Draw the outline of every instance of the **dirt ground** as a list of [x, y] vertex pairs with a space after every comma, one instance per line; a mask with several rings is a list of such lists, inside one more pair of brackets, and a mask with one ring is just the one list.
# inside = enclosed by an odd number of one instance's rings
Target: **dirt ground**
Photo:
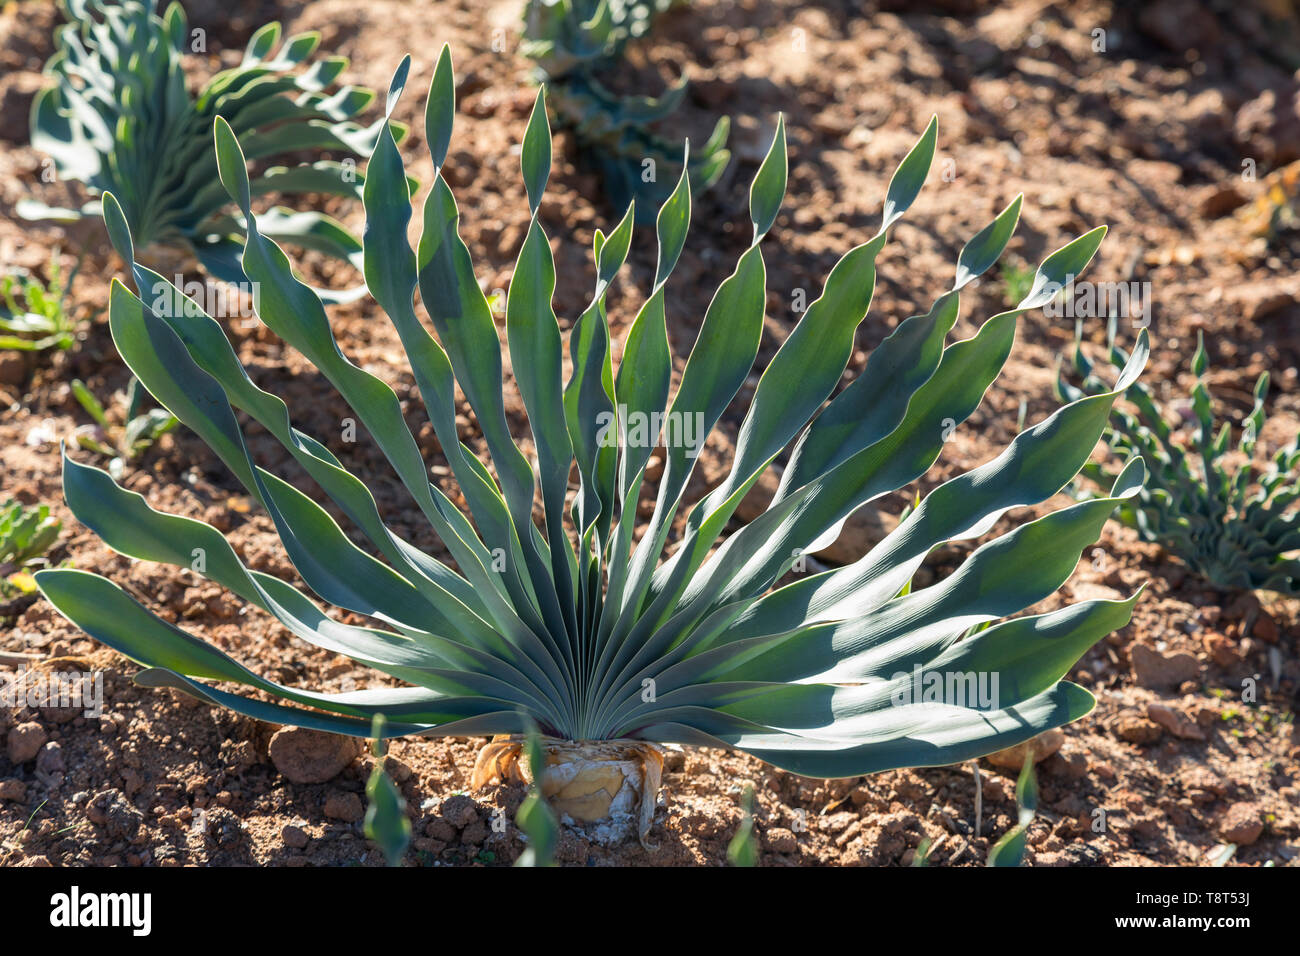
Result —
[[[1270, 417], [1259, 452], [1272, 456], [1300, 424], [1298, 234], [1255, 234], [1269, 173], [1300, 157], [1293, 71], [1300, 65], [1300, 16], [1277, 2], [1073, 2], [704, 0], [664, 18], [652, 41], [633, 47], [633, 82], [659, 86], [685, 71], [695, 81], [674, 134], [706, 135], [721, 110], [733, 116], [733, 165], [720, 184], [697, 200], [690, 240], [667, 295], [670, 332], [679, 371], [712, 292], [748, 241], [746, 191], [779, 112], [789, 123], [790, 191], [765, 250], [769, 273], [765, 364], [795, 320], [795, 289], [813, 298], [838, 255], [875, 233], [889, 174], [935, 113], [940, 147], [926, 188], [885, 247], [874, 306], [860, 329], [851, 374], [889, 330], [948, 286], [961, 244], [1022, 190], [1023, 222], [1003, 262], [1024, 266], [1098, 223], [1111, 227], [1089, 278], [1151, 283], [1153, 355], [1145, 377], [1170, 402], [1185, 393], [1197, 330], [1205, 331], [1219, 413], [1240, 423], [1260, 370], [1271, 370]], [[1029, 865], [1204, 865], [1236, 845], [1229, 865], [1295, 865], [1300, 854], [1300, 739], [1293, 720], [1300, 681], [1300, 600], [1211, 591], [1170, 557], [1113, 523], [1068, 583], [1045, 607], [1148, 587], [1129, 625], [1092, 648], [1070, 677], [1098, 694], [1095, 713], [1065, 729], [1062, 748], [1038, 765], [1042, 801], [1030, 834]], [[104, 670], [105, 712], [0, 710], [0, 737], [34, 722], [47, 742], [38, 759], [17, 763], [0, 747], [0, 865], [380, 864], [358, 821], [369, 756], [325, 784], [290, 784], [266, 753], [273, 728], [130, 682], [136, 666], [89, 640], [38, 598], [0, 607], [0, 651], [73, 659], [60, 667]], [[271, 620], [187, 572], [132, 562], [111, 552], [62, 506], [57, 439], [86, 420], [68, 386], [78, 376], [102, 395], [127, 385], [104, 316], [108, 281], [124, 269], [94, 227], [73, 235], [14, 219], [13, 204], [31, 192], [56, 205], [74, 196], [68, 187], [40, 185], [41, 156], [28, 145], [26, 115], [58, 16], [49, 2], [0, 6], [0, 262], [43, 272], [56, 248], [66, 272], [82, 239], [91, 247], [71, 297], [89, 320], [78, 348], [32, 364], [0, 366], [0, 496], [50, 503], [65, 525], [53, 558], [109, 575], [156, 609], [274, 679], [326, 690], [365, 686], [375, 675], [293, 640]], [[740, 819], [741, 785], [753, 782], [763, 865], [907, 864], [928, 837], [933, 865], [982, 865], [991, 844], [1015, 822], [1014, 771], [983, 764], [981, 829], [977, 832], [972, 767], [923, 768], [827, 783], [776, 771], [742, 754], [689, 748], [671, 755], [651, 838], [658, 849], [605, 848], [569, 833], [559, 848], [564, 864], [720, 865]], [[528, 62], [515, 54], [516, 1], [206, 0], [184, 6], [211, 37], [199, 74], [239, 59], [235, 47], [268, 18], [324, 33], [323, 48], [351, 57], [350, 81], [383, 90], [403, 52], [414, 54], [412, 90], [426, 83], [442, 41], [453, 46], [460, 106], [448, 169], [483, 289], [505, 288], [529, 218], [515, 150], [534, 96]], [[489, 826], [498, 806], [513, 816], [519, 788], [464, 793], [480, 739], [395, 741], [392, 766], [414, 819], [411, 865], [494, 865], [511, 862], [522, 848], [515, 830]], [[214, 522], [251, 567], [295, 578], [272, 527], [196, 437], [178, 430], [129, 467], [125, 483], [157, 508]], [[1025, 315], [1014, 355], [980, 409], [956, 433], [920, 491], [995, 455], [1015, 433], [1022, 403], [1031, 424], [1052, 411], [1056, 355], [1073, 340], [1074, 320]], [[562, 133], [542, 217], [558, 256], [557, 311], [566, 327], [588, 300], [593, 231], [614, 218]], [[303, 360], [255, 323], [232, 319], [228, 333], [257, 384], [282, 394], [304, 432], [336, 436], [347, 408]], [[393, 326], [362, 304], [336, 309], [331, 319], [344, 351], [397, 389], [424, 450], [435, 448]], [[328, 443], [368, 483], [396, 532], [436, 553], [439, 546], [420, 521], [403, 522], [401, 489], [375, 448]], [[609, 305], [619, 340], [654, 274], [653, 231], [642, 228]], [[995, 268], [968, 297], [957, 337], [1005, 306], [1006, 284]], [[419, 130], [424, 97], [407, 93], [398, 115], [416, 129], [402, 147], [410, 173], [427, 184], [433, 172]], [[719, 476], [749, 390], [744, 389], [698, 469], [697, 492]], [[276, 441], [254, 433], [251, 450], [269, 468], [293, 471]], [[320, 282], [344, 284], [347, 270], [308, 255], [305, 270]], [[868, 547], [873, 529], [859, 522], [826, 562]], [[950, 571], [969, 548], [940, 552], [922, 574]], [[1084, 328], [1095, 353], [1105, 339], [1100, 319]], [[356, 227], [361, 211], [339, 201], [332, 211]], [[513, 400], [511, 427], [526, 434], [522, 404]], [[1243, 679], [1258, 697], [1242, 702]]]

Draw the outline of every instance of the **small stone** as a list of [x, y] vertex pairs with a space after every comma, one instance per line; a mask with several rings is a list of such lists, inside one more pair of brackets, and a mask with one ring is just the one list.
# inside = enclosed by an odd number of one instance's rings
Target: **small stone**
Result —
[[1236, 644], [1227, 637], [1221, 634], [1214, 633], [1207, 636], [1204, 642], [1207, 652], [1216, 665], [1222, 669], [1231, 671], [1243, 663], [1243, 658]]
[[463, 794], [454, 794], [442, 802], [440, 809], [441, 816], [452, 826], [460, 830], [478, 820], [477, 804], [470, 796]]
[[65, 769], [65, 762], [61, 745], [54, 741], [44, 744], [37, 756], [35, 769], [37, 773], [49, 776], [63, 773]]
[[1198, 677], [1200, 672], [1200, 662], [1194, 655], [1184, 652], [1164, 655], [1142, 644], [1133, 644], [1130, 648], [1130, 660], [1135, 680], [1140, 686], [1153, 689], [1164, 689], [1176, 687], [1184, 682]]
[[284, 727], [271, 738], [269, 745], [269, 755], [277, 770], [289, 781], [299, 784], [314, 784], [327, 782], [335, 777], [357, 758], [361, 749], [356, 738], [296, 727]]
[[461, 834], [461, 843], [467, 846], [479, 846], [486, 840], [489, 832], [487, 826], [480, 821], [476, 821], [465, 827]]
[[1215, 219], [1225, 216], [1246, 203], [1246, 199], [1233, 183], [1215, 187], [1201, 200], [1200, 209], [1202, 217], [1208, 219]]
[[7, 740], [7, 751], [10, 761], [15, 764], [22, 764], [35, 758], [47, 741], [48, 737], [44, 727], [35, 722], [27, 722], [12, 728], [9, 732]]
[[1165, 705], [1152, 703], [1147, 706], [1147, 717], [1175, 736], [1184, 739], [1202, 741], [1206, 739], [1205, 731], [1193, 720], [1180, 710]]
[[989, 755], [986, 759], [995, 766], [1010, 770], [1020, 770], [1023, 766], [1027, 755], [1032, 746], [1034, 755], [1034, 763], [1040, 762], [1058, 751], [1064, 742], [1064, 733], [1058, 728], [1054, 728], [1020, 744]]
[[1247, 846], [1253, 844], [1263, 832], [1263, 823], [1258, 809], [1255, 805], [1247, 803], [1239, 803], [1229, 807], [1220, 822], [1219, 831], [1222, 839], [1240, 846]]
[[1279, 635], [1277, 624], [1271, 615], [1261, 610], [1251, 630], [1251, 635], [1271, 644], [1276, 643]]
[[793, 832], [787, 828], [781, 827], [774, 827], [767, 830], [764, 834], [765, 842], [768, 849], [775, 853], [789, 854], [798, 852], [799, 846], [797, 838]]
[[1129, 710], [1120, 714], [1115, 725], [1115, 731], [1118, 737], [1127, 742], [1142, 745], [1150, 744], [1159, 740], [1163, 732], [1161, 726], [1136, 711]]
[[323, 809], [327, 817], [349, 823], [354, 823], [361, 820], [364, 814], [364, 809], [359, 796], [351, 792], [338, 792], [330, 795], [326, 800]]
[[305, 849], [309, 842], [309, 836], [306, 831], [299, 827], [294, 825], [285, 825], [281, 832], [281, 837], [285, 845], [293, 849]]
[[456, 830], [445, 820], [441, 818], [433, 818], [426, 826], [424, 832], [427, 837], [445, 844], [450, 842], [456, 838]]
[[144, 821], [144, 816], [125, 796], [120, 790], [110, 790], [103, 795], [96, 802], [102, 809], [103, 826], [108, 837], [115, 840], [133, 841]]
[[679, 773], [684, 772], [686, 764], [686, 754], [682, 749], [669, 746], [665, 750], [665, 754], [664, 773]]
[[25, 801], [26, 797], [26, 785], [23, 781], [11, 778], [0, 781], [0, 801], [9, 801], [21, 803]]

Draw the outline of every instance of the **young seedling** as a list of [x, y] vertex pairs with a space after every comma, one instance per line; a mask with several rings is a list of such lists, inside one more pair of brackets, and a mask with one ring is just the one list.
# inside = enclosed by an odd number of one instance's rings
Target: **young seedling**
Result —
[[53, 349], [68, 349], [75, 343], [78, 324], [67, 303], [67, 293], [80, 267], [80, 260], [65, 284], [61, 280], [57, 249], [51, 257], [47, 280], [43, 283], [34, 276], [9, 274], [0, 279], [0, 348], [32, 352]]
[[73, 437], [79, 447], [109, 458], [108, 472], [118, 482], [124, 477], [126, 464], [152, 446], [157, 439], [177, 426], [180, 421], [164, 408], [144, 408], [145, 392], [138, 379], [132, 378], [124, 396], [115, 396], [114, 413], [110, 413], [80, 379], [74, 379], [71, 386], [74, 397], [95, 423], [77, 427]]

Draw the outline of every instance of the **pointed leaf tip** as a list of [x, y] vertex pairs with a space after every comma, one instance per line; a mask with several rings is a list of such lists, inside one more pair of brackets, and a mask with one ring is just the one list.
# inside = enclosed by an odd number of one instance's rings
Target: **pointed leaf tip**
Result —
[[108, 232], [111, 244], [130, 268], [134, 261], [133, 241], [127, 219], [120, 204], [112, 192], [105, 192], [101, 201], [104, 221]]
[[393, 75], [388, 91], [385, 110], [386, 116], [390, 119], [401, 96], [407, 81], [411, 64], [411, 54], [406, 54]]
[[545, 86], [541, 86], [538, 91], [524, 136], [521, 152], [521, 165], [531, 213], [535, 215], [540, 205], [550, 173], [552, 144], [549, 123], [546, 110]]
[[455, 90], [453, 66], [449, 45], [443, 44], [430, 86], [425, 111], [426, 139], [432, 156], [435, 168], [440, 169], [445, 162], [451, 138], [455, 112]]
[[214, 138], [219, 177], [227, 192], [246, 215], [251, 215], [251, 194], [245, 157], [234, 133], [226, 119], [218, 115], [214, 121]]
[[754, 243], [758, 242], [771, 228], [774, 223], [787, 188], [788, 164], [786, 134], [783, 114], [778, 114], [778, 120], [771, 146], [752, 183], [750, 193], [751, 220], [754, 226]]

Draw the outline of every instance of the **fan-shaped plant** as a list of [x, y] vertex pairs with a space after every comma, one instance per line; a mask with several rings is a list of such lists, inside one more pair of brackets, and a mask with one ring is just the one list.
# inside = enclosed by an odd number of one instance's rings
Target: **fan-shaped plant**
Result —
[[683, 168], [689, 169], [693, 187], [699, 191], [715, 184], [731, 158], [726, 146], [730, 123], [727, 117], [720, 118], [707, 142], [692, 155], [684, 155], [682, 144], [656, 134], [651, 127], [677, 111], [689, 87], [684, 77], [660, 96], [624, 96], [611, 91], [598, 77], [618, 68], [628, 42], [646, 35], [658, 15], [679, 4], [682, 0], [529, 0], [525, 7], [521, 53], [534, 61], [547, 86], [549, 104], [558, 125], [572, 130], [582, 155], [593, 165], [614, 208], [623, 210], [635, 199], [646, 221], [670, 194]]
[[[557, 272], [538, 211], [550, 169], [551, 141], [540, 94], [523, 140], [522, 169], [533, 218], [507, 293], [506, 338], [537, 455], [526, 459], [507, 428], [499, 336], [458, 229], [460, 213], [442, 173], [434, 176], [416, 249], [406, 240], [412, 201], [395, 139], [384, 129], [368, 166], [364, 261], [367, 286], [400, 335], [433, 428], [472, 514], [466, 515], [434, 484], [390, 386], [343, 357], [317, 296], [293, 277], [287, 256], [259, 230], [243, 155], [228, 123], [215, 122], [220, 176], [250, 223], [242, 267], [260, 288], [259, 318], [318, 368], [347, 401], [456, 562], [452, 568], [387, 529], [368, 490], [322, 442], [294, 428], [284, 402], [251, 382], [218, 324], [189, 309], [178, 291], [166, 308], [152, 308], [116, 280], [111, 291], [111, 329], [121, 355], [157, 399], [206, 442], [269, 514], [301, 579], [323, 601], [373, 618], [378, 626], [340, 624], [290, 581], [247, 567], [218, 530], [191, 518], [162, 514], [99, 470], [64, 458], [64, 494], [73, 513], [122, 554], [193, 568], [271, 614], [303, 641], [347, 655], [411, 686], [330, 695], [274, 683], [143, 607], [108, 579], [85, 571], [41, 571], [37, 582], [56, 607], [87, 632], [146, 666], [138, 681], [180, 689], [254, 717], [365, 737], [375, 712], [384, 712], [393, 734], [514, 735], [512, 760], [532, 721], [547, 735], [642, 755], [656, 742], [736, 747], [796, 773], [830, 777], [975, 759], [1087, 714], [1094, 698], [1062, 677], [1093, 641], [1128, 621], [1133, 601], [1098, 600], [1001, 622], [1054, 593], [1115, 508], [1141, 487], [1140, 461], [1123, 471], [1111, 496], [1052, 512], [982, 544], [944, 581], [913, 591], [908, 582], [934, 546], [986, 534], [1008, 510], [1045, 501], [1072, 479], [1100, 437], [1113, 401], [1142, 367], [1141, 348], [1115, 390], [1074, 401], [1019, 435], [1000, 456], [935, 488], [875, 549], [848, 567], [787, 578], [803, 551], [834, 535], [849, 515], [920, 477], [943, 451], [945, 437], [974, 411], [1011, 352], [1018, 316], [1049, 301], [1052, 285], [1084, 269], [1105, 232], [1097, 228], [1046, 258], [1021, 304], [985, 322], [973, 337], [943, 346], [958, 314], [960, 290], [994, 263], [1016, 227], [1019, 198], [963, 247], [953, 287], [881, 342], [855, 380], [833, 398], [875, 286], [875, 258], [925, 180], [937, 139], [934, 120], [890, 181], [879, 234], [846, 254], [758, 381], [727, 478], [686, 511], [682, 497], [705, 437], [750, 374], [764, 326], [765, 268], [761, 244], [782, 204], [787, 175], [783, 124], [749, 191], [753, 239], [710, 303], [674, 395], [663, 291], [685, 244], [692, 198], [685, 175], [657, 217], [659, 258], [652, 290], [628, 331], [617, 368], [604, 299], [631, 246], [633, 213], [595, 241], [595, 292], [567, 335], [572, 374], [564, 381], [561, 329], [551, 305]], [[357, 546], [314, 499], [257, 464], [243, 438], [237, 410], [276, 437], [383, 559]], [[444, 47], [427, 97], [426, 140], [439, 170], [446, 159], [454, 112], [451, 59]], [[768, 510], [727, 534], [738, 503], [792, 440], [795, 446]], [[455, 423], [457, 383], [477, 417], [494, 469], [461, 444]], [[635, 535], [646, 466], [662, 433], [664, 464], [651, 517]], [[126, 261], [133, 260], [128, 227], [115, 200], [105, 197], [109, 231]], [[953, 700], [953, 675], [992, 680], [991, 700]], [[406, 82], [409, 59], [398, 70], [388, 97], [389, 115]], [[417, 287], [437, 338], [418, 319], [412, 299]], [[166, 281], [137, 263], [136, 285]], [[267, 696], [246, 696], [211, 682], [243, 685]], [[679, 527], [676, 549], [661, 563], [672, 527]], [[647, 829], [653, 802], [642, 798], [640, 828]], [[939, 699], [929, 692], [935, 676], [949, 688]], [[543, 521], [533, 519], [539, 485]]]
[[[1300, 595], [1300, 507], [1300, 436], [1277, 452], [1267, 472], [1257, 476], [1250, 463], [1266, 417], [1264, 408], [1269, 382], [1268, 372], [1262, 373], [1254, 386], [1254, 407], [1244, 421], [1236, 444], [1237, 464], [1232, 463], [1232, 426], [1226, 421], [1216, 431], [1212, 398], [1204, 381], [1209, 361], [1201, 333], [1191, 367], [1197, 379], [1189, 401], [1196, 425], [1189, 447], [1175, 438], [1178, 421], [1169, 419], [1147, 386], [1132, 383], [1125, 395], [1137, 413], [1115, 407], [1105, 438], [1120, 457], [1141, 456], [1149, 476], [1145, 488], [1118, 510], [1119, 517], [1145, 540], [1162, 544], [1205, 580], [1220, 588], [1259, 588]], [[1058, 376], [1057, 394], [1070, 401], [1108, 388], [1076, 342], [1072, 364], [1082, 381], [1080, 390]], [[1082, 474], [1104, 489], [1113, 476], [1101, 463], [1089, 462]], [[1112, 323], [1109, 359], [1114, 365], [1124, 366], [1129, 357], [1114, 344]]]
[[[220, 184], [211, 145], [213, 117], [222, 116], [241, 137], [249, 160], [262, 160], [302, 150], [330, 150], [360, 158], [372, 152], [382, 124], [365, 129], [349, 121], [373, 100], [373, 91], [346, 86], [327, 93], [348, 65], [345, 57], [329, 57], [309, 63], [321, 37], [315, 32], [291, 36], [281, 45], [281, 24], [269, 23], [254, 33], [239, 65], [216, 74], [195, 96], [188, 92], [182, 57], [193, 41], [181, 5], [173, 1], [162, 18], [152, 12], [153, 0], [62, 0], [68, 23], [57, 30], [57, 51], [44, 70], [55, 83], [38, 94], [32, 108], [32, 145], [52, 158], [58, 177], [82, 183], [96, 198], [78, 210], [52, 208], [28, 199], [17, 208], [26, 218], [71, 220], [102, 215], [98, 196], [110, 192], [117, 198], [138, 246], [177, 244], [192, 251], [209, 274], [224, 281], [243, 282], [239, 262], [245, 225]], [[278, 206], [260, 216], [263, 235], [362, 265], [360, 242], [331, 217], [316, 211], [297, 212]], [[364, 181], [351, 159], [268, 168], [250, 184], [252, 194], [324, 193], [359, 197]]]

